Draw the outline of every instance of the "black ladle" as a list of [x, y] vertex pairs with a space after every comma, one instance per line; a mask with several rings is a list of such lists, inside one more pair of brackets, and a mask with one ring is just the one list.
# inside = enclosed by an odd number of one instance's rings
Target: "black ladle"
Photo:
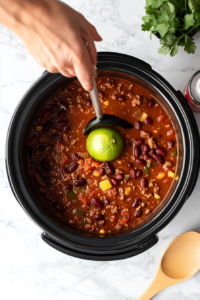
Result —
[[96, 115], [96, 117], [89, 121], [84, 130], [84, 134], [86, 135], [96, 128], [102, 126], [108, 126], [121, 127], [127, 129], [133, 128], [133, 125], [127, 121], [123, 119], [116, 116], [107, 114], [103, 114], [97, 88], [96, 81], [94, 77], [93, 79], [93, 90], [89, 92]]

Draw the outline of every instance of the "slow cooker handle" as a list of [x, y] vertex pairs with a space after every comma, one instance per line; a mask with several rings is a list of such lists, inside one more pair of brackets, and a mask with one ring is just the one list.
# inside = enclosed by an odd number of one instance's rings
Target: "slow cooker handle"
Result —
[[42, 240], [50, 246], [55, 249], [65, 254], [75, 257], [88, 260], [101, 261], [107, 261], [123, 259], [135, 256], [144, 252], [155, 245], [158, 241], [158, 238], [156, 234], [143, 242], [135, 246], [135, 248], [127, 251], [126, 253], [126, 249], [123, 253], [112, 254], [108, 254], [102, 251], [103, 254], [99, 254], [99, 251], [97, 254], [93, 254], [87, 253], [84, 251], [80, 252], [80, 249], [76, 248], [77, 249], [72, 249], [66, 244], [60, 243], [47, 233], [43, 232], [41, 235]]

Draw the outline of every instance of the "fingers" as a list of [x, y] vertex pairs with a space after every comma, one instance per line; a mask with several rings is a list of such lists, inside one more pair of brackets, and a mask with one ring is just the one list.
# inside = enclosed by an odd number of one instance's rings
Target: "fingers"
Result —
[[81, 52], [78, 57], [82, 59], [79, 59], [75, 60], [74, 65], [74, 70], [76, 74], [77, 78], [78, 78], [82, 85], [85, 90], [90, 91], [93, 89], [93, 70], [94, 68], [91, 62], [91, 59], [87, 50], [83, 43], [82, 42], [82, 46], [80, 50]]
[[95, 45], [92, 37], [90, 33], [88, 32], [83, 32], [82, 37], [84, 41], [88, 43], [88, 49], [92, 64], [95, 66], [97, 63], [97, 53]]
[[88, 21], [86, 20], [88, 19], [85, 19], [88, 29], [94, 41], [98, 41], [98, 42], [102, 41], [102, 38], [99, 34], [94, 26]]

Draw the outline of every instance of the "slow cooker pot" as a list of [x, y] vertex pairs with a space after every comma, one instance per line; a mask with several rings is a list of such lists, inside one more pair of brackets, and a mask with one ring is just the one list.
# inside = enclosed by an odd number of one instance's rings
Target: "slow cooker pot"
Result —
[[55, 216], [45, 205], [36, 192], [28, 175], [26, 155], [26, 142], [29, 129], [38, 111], [45, 102], [49, 96], [59, 88], [75, 78], [68, 78], [64, 77], [60, 74], [52, 74], [45, 72], [31, 87], [24, 96], [18, 106], [12, 118], [8, 132], [6, 150], [6, 165], [9, 181], [13, 192], [17, 200], [21, 206], [29, 216], [42, 230], [42, 239], [48, 244], [54, 248], [62, 252], [76, 257], [93, 260], [114, 260], [127, 258], [136, 255], [145, 251], [158, 242], [157, 233], [167, 225], [175, 216], [193, 191], [198, 175], [200, 159], [199, 153], [200, 149], [199, 136], [198, 129], [194, 117], [188, 104], [183, 96], [179, 91], [175, 91], [171, 85], [157, 73], [153, 71], [150, 65], [136, 58], [126, 55], [110, 52], [99, 52], [98, 57], [97, 72], [99, 76], [109, 76], [127, 79], [142, 86], [150, 92], [160, 103], [171, 118], [173, 124], [176, 131], [179, 155], [178, 162], [178, 168], [179, 180], [173, 184], [166, 197], [154, 212], [136, 227], [119, 233], [105, 236], [99, 236], [90, 234], [71, 227]]

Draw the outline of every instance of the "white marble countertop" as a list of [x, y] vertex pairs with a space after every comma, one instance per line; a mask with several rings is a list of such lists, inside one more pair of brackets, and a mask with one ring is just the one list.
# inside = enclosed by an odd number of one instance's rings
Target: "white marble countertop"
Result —
[[[27, 52], [21, 41], [5, 28], [1, 26], [0, 31], [0, 162], [0, 281], [0, 299], [43, 300], [67, 299], [80, 300], [135, 300], [148, 287], [156, 272], [161, 257], [167, 245], [178, 235], [186, 231], [193, 230], [200, 231], [200, 178], [190, 198], [176, 217], [167, 227], [158, 234], [160, 240], [154, 247], [142, 254], [132, 258], [120, 261], [105, 262], [85, 261], [62, 254], [46, 245], [40, 238], [41, 231], [26, 215], [17, 203], [12, 193], [7, 179], [5, 165], [5, 148], [6, 134], [11, 117], [16, 106], [25, 92], [30, 86], [41, 74], [43, 70]], [[195, 55], [188, 55], [181, 49], [176, 57], [164, 56], [157, 53], [159, 42], [155, 36], [151, 42], [148, 32], [142, 32], [140, 28], [142, 22], [141, 18], [144, 14], [145, 0], [66, 0], [67, 3], [82, 13], [96, 26], [103, 38], [103, 42], [97, 44], [97, 50], [102, 51], [116, 51], [137, 57], [147, 62], [177, 89], [183, 90], [189, 78], [195, 71], [200, 69], [200, 33], [195, 37], [197, 48]], [[187, 281], [167, 289], [153, 298], [157, 300], [200, 300], [200, 295], [200, 272]], [[200, 129], [200, 114], [195, 114], [196, 119]]]

